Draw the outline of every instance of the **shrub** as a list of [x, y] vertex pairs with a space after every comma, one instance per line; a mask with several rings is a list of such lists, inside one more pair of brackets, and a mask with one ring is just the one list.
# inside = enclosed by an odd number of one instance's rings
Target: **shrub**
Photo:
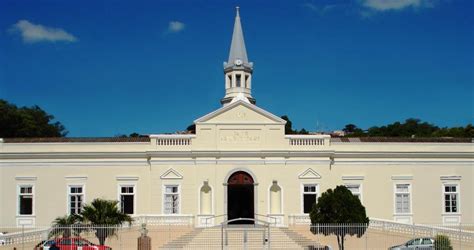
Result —
[[454, 248], [451, 246], [451, 242], [448, 236], [439, 234], [440, 235], [436, 235], [434, 243], [434, 246], [436, 250], [451, 250]]

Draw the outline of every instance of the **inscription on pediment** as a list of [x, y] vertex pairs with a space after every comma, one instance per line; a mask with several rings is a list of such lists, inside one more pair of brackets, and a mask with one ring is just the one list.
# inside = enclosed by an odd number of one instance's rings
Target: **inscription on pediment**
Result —
[[235, 144], [240, 143], [256, 143], [260, 142], [261, 138], [260, 134], [260, 130], [221, 130], [220, 137], [220, 142], [225, 143]]

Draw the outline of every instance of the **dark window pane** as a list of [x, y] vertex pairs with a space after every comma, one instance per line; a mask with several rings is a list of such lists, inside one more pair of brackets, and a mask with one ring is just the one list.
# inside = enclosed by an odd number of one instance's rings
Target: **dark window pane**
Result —
[[22, 195], [24, 196], [20, 196], [20, 214], [23, 215], [32, 215], [32, 202], [33, 200], [31, 196], [26, 196]]
[[304, 197], [304, 213], [309, 213], [311, 210], [313, 205], [316, 201], [316, 195], [312, 194], [305, 194]]
[[133, 208], [134, 206], [134, 196], [132, 195], [122, 195], [121, 200], [122, 200], [123, 212], [127, 214], [133, 214], [134, 212]]

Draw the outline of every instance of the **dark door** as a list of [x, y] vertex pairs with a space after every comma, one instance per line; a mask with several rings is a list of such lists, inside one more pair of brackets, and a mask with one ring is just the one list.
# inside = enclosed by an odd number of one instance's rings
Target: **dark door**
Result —
[[[241, 171], [235, 173], [230, 177], [228, 181], [227, 194], [227, 201], [228, 205], [227, 210], [228, 220], [243, 218], [254, 219], [254, 186], [252, 177], [248, 173]], [[236, 221], [229, 224], [254, 224], [254, 221]]]

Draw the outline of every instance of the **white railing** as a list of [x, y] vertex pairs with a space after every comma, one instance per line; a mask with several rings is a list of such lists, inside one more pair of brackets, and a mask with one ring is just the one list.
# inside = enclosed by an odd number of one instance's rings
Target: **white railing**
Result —
[[285, 138], [289, 140], [289, 145], [292, 146], [307, 146], [314, 147], [329, 146], [330, 139], [330, 135], [286, 135]]
[[441, 234], [446, 235], [455, 240], [462, 241], [470, 242], [474, 241], [474, 231], [464, 230], [462, 229], [462, 225], [459, 224], [450, 226], [451, 225], [437, 225], [411, 224], [396, 222], [384, 219], [370, 218], [369, 228], [376, 230], [379, 230], [387, 232], [416, 235], [432, 235]]
[[190, 226], [194, 225], [194, 217], [193, 215], [185, 214], [158, 214], [156, 215], [138, 215], [133, 217], [134, 221], [133, 224], [136, 225], [146, 224], [150, 226], [168, 225], [175, 226]]
[[187, 134], [172, 134], [168, 135], [164, 134], [161, 134], [157, 135], [150, 135], [152, 142], [152, 144], [154, 139], [156, 145], [161, 146], [190, 146], [192, 142], [192, 139], [195, 138], [195, 135]]
[[311, 221], [309, 215], [305, 214], [292, 214], [288, 216], [289, 224], [292, 225], [310, 225], [311, 223]]

